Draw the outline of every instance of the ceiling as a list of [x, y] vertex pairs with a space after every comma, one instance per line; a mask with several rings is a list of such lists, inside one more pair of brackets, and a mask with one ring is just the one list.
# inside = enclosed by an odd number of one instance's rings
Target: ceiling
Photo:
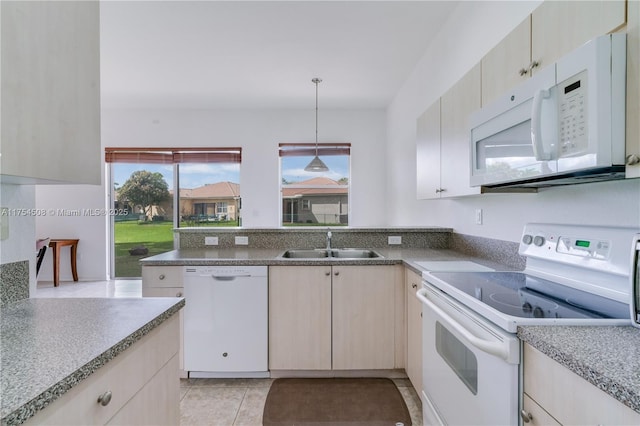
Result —
[[315, 104], [315, 85], [310, 81], [316, 76], [323, 80], [318, 87], [320, 108], [384, 108], [389, 104], [424, 53], [429, 43], [459, 2], [452, 1], [105, 1], [101, 1], [101, 82], [103, 108], [174, 108], [197, 109], [220, 108], [313, 108]]

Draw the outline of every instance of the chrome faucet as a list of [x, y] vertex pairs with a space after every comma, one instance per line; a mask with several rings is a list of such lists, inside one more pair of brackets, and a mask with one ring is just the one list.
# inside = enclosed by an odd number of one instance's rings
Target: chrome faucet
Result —
[[327, 233], [326, 242], [327, 240], [326, 248], [327, 250], [331, 250], [331, 241], [332, 235], [331, 231], [328, 231]]

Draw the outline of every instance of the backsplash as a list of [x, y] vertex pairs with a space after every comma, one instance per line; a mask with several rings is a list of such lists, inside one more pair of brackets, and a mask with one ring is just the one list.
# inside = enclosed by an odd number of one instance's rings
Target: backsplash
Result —
[[19, 300], [29, 298], [29, 260], [0, 264], [0, 306], [4, 306]]
[[505, 241], [461, 234], [453, 233], [451, 237], [451, 249], [470, 256], [479, 257], [507, 265], [513, 268], [520, 270], [525, 268], [525, 258], [518, 254], [519, 243]]
[[[302, 229], [280, 229], [188, 228], [184, 228], [175, 232], [179, 235], [179, 248], [186, 249], [213, 247], [205, 245], [205, 237], [218, 237], [218, 243], [214, 248], [236, 248], [235, 237], [247, 237], [246, 248], [322, 248], [327, 246], [327, 228]], [[408, 248], [423, 248], [444, 249], [450, 247], [451, 229], [434, 227], [435, 228], [377, 228], [373, 229], [331, 228], [332, 238], [331, 243], [333, 247], [348, 247], [352, 248], [365, 247], [377, 248], [389, 246], [388, 237], [401, 237], [401, 244], [397, 247]]]
[[[525, 269], [525, 259], [518, 254], [518, 243], [454, 233], [451, 228], [431, 227], [427, 228], [374, 228], [370, 229], [344, 228], [331, 228], [333, 247], [369, 248], [396, 247], [389, 245], [389, 237], [400, 237], [401, 243], [397, 248], [411, 248], [450, 249], [470, 256], [484, 258], [517, 269]], [[175, 231], [181, 249], [223, 248], [237, 248], [235, 237], [247, 237], [246, 248], [269, 248], [280, 249], [303, 248], [321, 248], [326, 246], [327, 228], [301, 229], [251, 229], [229, 228], [183, 228]], [[218, 244], [213, 246], [205, 246], [205, 237], [216, 237]]]

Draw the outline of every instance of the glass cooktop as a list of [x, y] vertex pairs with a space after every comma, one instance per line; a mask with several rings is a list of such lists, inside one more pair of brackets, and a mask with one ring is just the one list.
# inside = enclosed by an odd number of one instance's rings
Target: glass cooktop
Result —
[[[426, 279], [432, 284], [468, 306], [480, 302], [501, 313], [513, 317], [539, 319], [547, 318], [552, 319], [629, 319], [629, 305], [520, 272], [433, 272], [428, 274], [436, 279]], [[458, 295], [451, 288], [468, 297]]]

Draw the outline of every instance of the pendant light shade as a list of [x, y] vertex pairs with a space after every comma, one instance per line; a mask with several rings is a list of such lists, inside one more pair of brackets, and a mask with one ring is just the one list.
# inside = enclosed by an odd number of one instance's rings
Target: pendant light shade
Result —
[[315, 172], [324, 172], [330, 170], [318, 156], [318, 85], [322, 80], [319, 78], [315, 78], [311, 80], [316, 86], [316, 123], [315, 146], [315, 156], [309, 164], [305, 167], [304, 171]]

